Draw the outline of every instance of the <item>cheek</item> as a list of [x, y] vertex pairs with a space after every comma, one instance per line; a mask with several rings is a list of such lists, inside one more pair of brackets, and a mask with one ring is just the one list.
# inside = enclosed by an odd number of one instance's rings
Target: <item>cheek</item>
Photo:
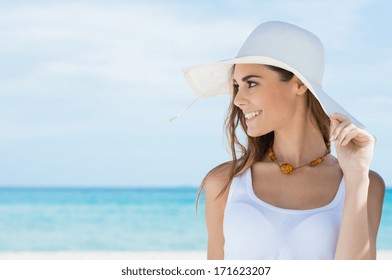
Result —
[[271, 113], [275, 114], [279, 114], [281, 116], [288, 114], [290, 115], [295, 107], [295, 99], [292, 95], [285, 91], [280, 91], [282, 92], [275, 92], [274, 96], [272, 96], [269, 100], [270, 107], [273, 111]]
[[284, 109], [288, 105], [287, 102], [288, 101], [283, 98], [283, 95], [279, 95], [277, 94], [275, 95], [271, 94], [267, 96], [266, 97], [264, 101], [265, 106], [264, 107], [264, 112], [266, 117], [270, 117], [281, 114]]

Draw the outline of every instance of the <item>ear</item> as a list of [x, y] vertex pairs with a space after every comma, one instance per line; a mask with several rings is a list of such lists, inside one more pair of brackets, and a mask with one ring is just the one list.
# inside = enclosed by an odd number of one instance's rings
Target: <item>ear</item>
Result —
[[304, 95], [307, 91], [308, 89], [306, 85], [296, 77], [296, 94], [299, 96]]

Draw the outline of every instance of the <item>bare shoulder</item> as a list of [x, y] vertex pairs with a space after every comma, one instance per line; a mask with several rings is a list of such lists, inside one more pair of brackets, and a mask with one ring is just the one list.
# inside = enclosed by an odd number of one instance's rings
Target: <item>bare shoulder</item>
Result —
[[203, 181], [203, 184], [205, 196], [205, 213], [208, 236], [208, 248], [207, 259], [224, 259], [224, 237], [223, 228], [224, 210], [226, 205], [228, 194], [227, 189], [220, 197], [220, 194], [230, 180], [231, 163], [224, 163], [211, 170]]
[[215, 198], [219, 195], [226, 185], [227, 183], [230, 179], [230, 174], [232, 166], [231, 162], [226, 162], [216, 167], [209, 172], [203, 182], [203, 184], [205, 191], [206, 199], [211, 198]]
[[381, 219], [383, 203], [384, 201], [385, 189], [386, 189], [384, 181], [380, 175], [377, 172], [370, 170], [369, 175], [369, 181], [368, 200], [367, 204], [369, 224], [370, 234], [373, 242], [375, 243]]
[[369, 187], [369, 197], [371, 197], [374, 199], [380, 200], [383, 201], [384, 196], [386, 188], [385, 183], [382, 177], [376, 172], [372, 170], [370, 170], [369, 173], [369, 182], [370, 180]]

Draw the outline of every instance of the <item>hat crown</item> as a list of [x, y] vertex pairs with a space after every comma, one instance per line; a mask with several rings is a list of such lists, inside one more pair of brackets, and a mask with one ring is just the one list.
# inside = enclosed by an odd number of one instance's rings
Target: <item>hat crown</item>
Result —
[[[270, 21], [259, 25], [249, 36], [241, 47], [237, 57], [257, 56], [268, 57], [280, 61], [294, 69], [307, 79], [321, 86], [323, 78], [324, 68], [324, 48], [321, 42], [317, 36], [310, 32], [297, 26], [288, 23], [276, 21]], [[292, 69], [286, 69], [290, 71]]]

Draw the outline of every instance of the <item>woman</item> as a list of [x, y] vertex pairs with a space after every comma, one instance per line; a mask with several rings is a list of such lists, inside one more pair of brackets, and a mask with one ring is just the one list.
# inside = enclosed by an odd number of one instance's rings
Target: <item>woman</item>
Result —
[[[188, 68], [184, 70], [187, 80], [199, 95], [205, 97], [227, 92], [231, 89], [233, 96], [226, 123], [233, 160], [218, 166], [209, 172], [202, 183], [205, 193], [205, 209], [208, 234], [208, 259], [376, 259], [376, 239], [381, 216], [385, 185], [381, 177], [375, 172], [369, 170], [376, 139], [362, 128], [361, 124], [322, 90], [324, 59], [323, 45], [315, 35], [299, 27], [283, 22], [267, 22], [258, 26], [245, 42], [236, 58], [212, 64]], [[247, 145], [240, 144], [236, 133], [239, 124], [246, 133]], [[330, 142], [335, 142], [337, 159], [330, 154]]]

